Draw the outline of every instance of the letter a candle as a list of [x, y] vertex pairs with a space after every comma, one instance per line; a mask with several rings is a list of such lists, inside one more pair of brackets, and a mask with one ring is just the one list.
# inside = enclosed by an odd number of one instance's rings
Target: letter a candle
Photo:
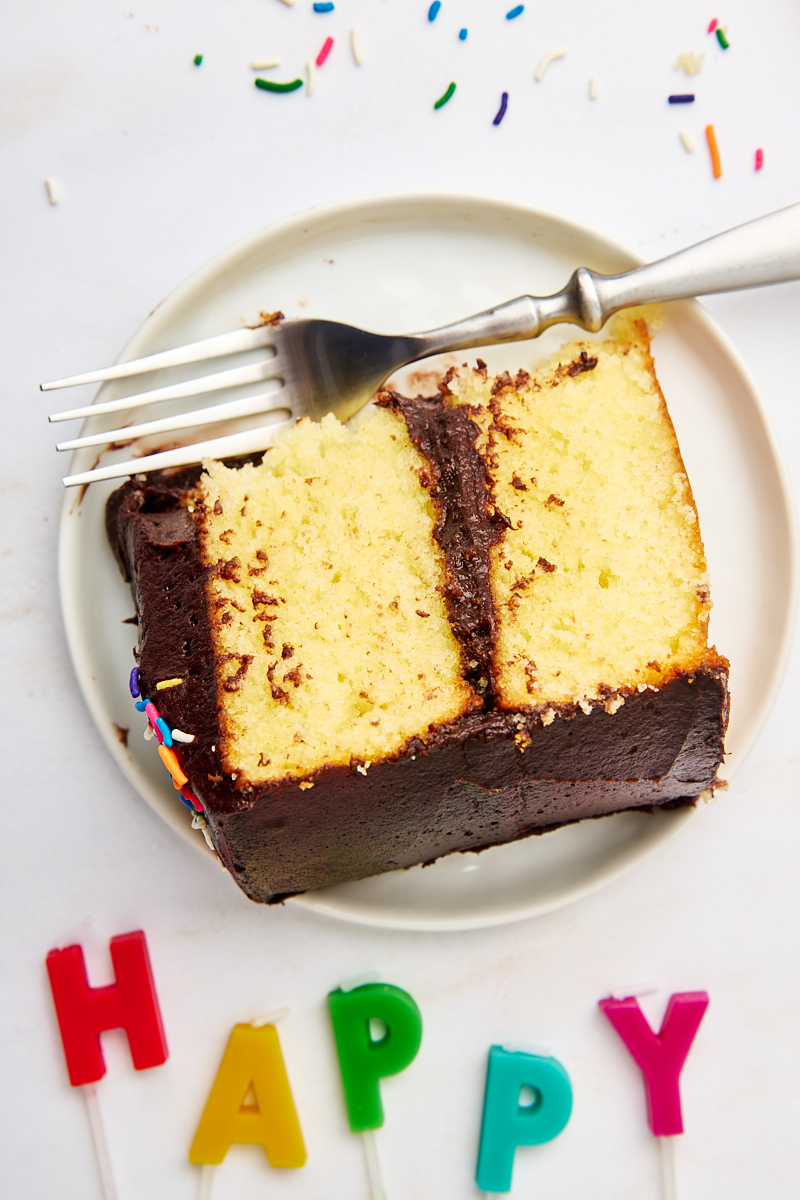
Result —
[[[347, 991], [340, 987], [327, 995], [343, 1086], [348, 1121], [351, 1131], [363, 1135], [372, 1200], [385, 1200], [373, 1134], [385, 1122], [379, 1084], [379, 1080], [403, 1071], [414, 1059], [422, 1041], [422, 1018], [416, 1003], [406, 991], [388, 984], [368, 983]], [[371, 1032], [371, 1022], [381, 1022], [383, 1035], [376, 1039]]]
[[708, 993], [704, 992], [672, 994], [659, 1033], [654, 1033], [634, 996], [602, 999], [598, 1004], [612, 1024], [643, 1074], [647, 1100], [648, 1122], [652, 1133], [661, 1140], [664, 1200], [674, 1200], [676, 1193], [672, 1137], [683, 1132], [679, 1077], [709, 1002]]

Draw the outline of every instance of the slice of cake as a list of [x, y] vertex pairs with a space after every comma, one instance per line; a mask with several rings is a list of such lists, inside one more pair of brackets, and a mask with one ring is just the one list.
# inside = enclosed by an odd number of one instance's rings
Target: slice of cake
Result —
[[109, 535], [135, 594], [140, 623], [138, 677], [142, 700], [152, 700], [166, 727], [193, 739], [173, 747], [219, 856], [251, 899], [264, 901], [492, 845], [628, 808], [691, 803], [715, 782], [727, 719], [727, 662], [708, 646], [709, 584], [692, 493], [652, 362], [645, 323], [620, 319], [605, 342], [573, 341], [531, 375], [490, 377], [484, 365], [448, 372], [437, 397], [409, 399], [385, 391], [374, 410], [352, 431], [329, 416], [318, 425], [303, 419], [255, 463], [206, 463], [203, 469], [137, 477], [113, 493], [107, 511]]

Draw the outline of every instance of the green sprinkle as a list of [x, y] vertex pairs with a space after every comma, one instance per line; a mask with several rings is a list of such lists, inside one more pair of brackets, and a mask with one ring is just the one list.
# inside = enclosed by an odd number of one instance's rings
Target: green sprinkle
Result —
[[200, 66], [203, 60], [203, 54], [197, 54], [193, 60], [195, 66]]
[[281, 93], [293, 92], [304, 85], [302, 79], [298, 78], [292, 81], [285, 83], [278, 83], [270, 80], [259, 78], [255, 78], [255, 86], [264, 90]]
[[456, 86], [455, 82], [451, 82], [445, 93], [435, 102], [434, 109], [439, 109], [447, 103], [451, 98], [456, 90]]
[[724, 32], [721, 28], [717, 27], [716, 31], [716, 36], [720, 46], [724, 49], [729, 48], [730, 44]]

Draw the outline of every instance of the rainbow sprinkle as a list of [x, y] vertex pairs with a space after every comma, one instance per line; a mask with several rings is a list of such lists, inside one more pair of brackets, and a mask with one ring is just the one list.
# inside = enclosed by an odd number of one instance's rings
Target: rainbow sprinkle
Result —
[[500, 107], [493, 121], [493, 126], [498, 126], [502, 121], [506, 113], [508, 104], [508, 93], [503, 91]]
[[713, 175], [715, 179], [719, 179], [722, 174], [721, 162], [713, 124], [709, 124], [706, 128], [706, 137], [711, 158]]
[[755, 153], [755, 170], [760, 171], [763, 166], [763, 149], [758, 148]]
[[718, 42], [722, 49], [726, 49], [729, 48], [730, 44], [724, 32], [721, 28], [717, 27], [715, 32]]
[[278, 83], [273, 81], [260, 78], [255, 78], [255, 86], [263, 90], [278, 93], [287, 93], [292, 92], [303, 86], [303, 81], [299, 78], [287, 83]]
[[436, 18], [441, 8], [441, 0], [434, 0], [428, 11], [428, 18], [429, 22], [433, 22]]
[[717, 27], [718, 22], [717, 18], [713, 18], [709, 24], [707, 31], [709, 34], [715, 31]]
[[138, 668], [134, 667], [131, 671], [129, 681], [129, 687], [131, 696], [135, 699], [139, 699], [141, 694], [139, 689], [138, 674]]
[[695, 100], [695, 94], [671, 94], [668, 98], [668, 103], [672, 105], [677, 104], [684, 104], [693, 103]]
[[514, 19], [522, 14], [524, 10], [524, 4], [519, 4], [506, 13], [506, 19], [510, 20]]
[[[145, 729], [145, 740], [157, 739], [158, 745], [158, 752], [171, 776], [174, 785], [183, 803], [195, 815], [202, 813], [204, 809], [203, 804], [194, 792], [173, 746], [173, 742], [192, 743], [196, 736], [176, 729], [172, 729], [161, 715], [153, 701], [141, 694], [139, 675], [137, 667], [132, 669], [129, 679], [129, 688], [137, 710], [145, 713], [148, 719], [148, 724]], [[164, 681], [170, 683], [175, 681]]]
[[329, 36], [325, 41], [316, 59], [316, 66], [322, 66], [326, 60], [334, 44], [334, 38]]
[[462, 28], [459, 32], [459, 39], [463, 41], [467, 39], [468, 31], [466, 28]]
[[328, 2], [322, 3], [313, 3], [313, 11], [316, 13], [327, 13], [334, 10], [334, 3], [328, 0]]
[[198, 54], [194, 56], [193, 61], [194, 65], [198, 67], [202, 64], [203, 60], [203, 54]]
[[445, 105], [451, 98], [456, 90], [456, 86], [455, 82], [451, 82], [445, 92], [434, 104], [434, 109], [439, 109]]

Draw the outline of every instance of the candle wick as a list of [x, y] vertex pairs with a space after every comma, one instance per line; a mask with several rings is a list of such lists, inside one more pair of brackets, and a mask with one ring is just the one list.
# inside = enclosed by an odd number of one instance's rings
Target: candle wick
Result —
[[371, 1200], [386, 1200], [386, 1194], [384, 1188], [374, 1132], [365, 1130], [362, 1134], [369, 1183]]
[[96, 1159], [100, 1177], [102, 1193], [105, 1200], [116, 1200], [116, 1190], [112, 1172], [110, 1157], [95, 1086], [94, 1084], [85, 1084], [83, 1089]]
[[659, 1136], [661, 1156], [663, 1200], [677, 1200], [674, 1145], [675, 1139], [671, 1136]]

